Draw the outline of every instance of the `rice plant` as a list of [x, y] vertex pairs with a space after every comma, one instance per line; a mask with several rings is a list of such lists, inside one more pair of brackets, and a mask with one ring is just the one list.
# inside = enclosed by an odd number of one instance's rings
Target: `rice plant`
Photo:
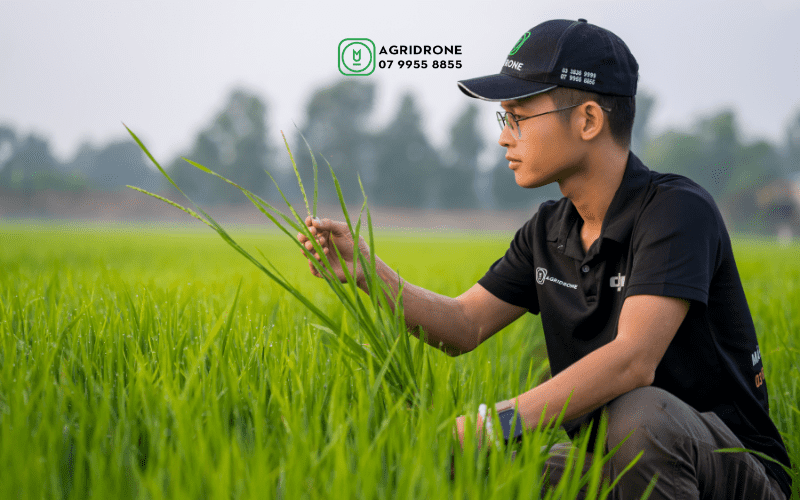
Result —
[[[330, 342], [342, 342], [349, 357], [359, 369], [377, 370], [371, 392], [374, 397], [384, 383], [398, 396], [403, 395], [412, 405], [420, 402], [419, 379], [422, 375], [417, 367], [424, 367], [425, 352], [421, 343], [413, 350], [406, 329], [402, 305], [402, 283], [395, 304], [389, 305], [390, 288], [377, 277], [375, 261], [375, 247], [372, 223], [365, 192], [363, 205], [354, 224], [344, 201], [340, 185], [332, 167], [328, 166], [348, 228], [354, 236], [354, 253], [363, 270], [368, 288], [369, 303], [362, 298], [356, 284], [355, 271], [343, 266], [347, 284], [342, 284], [335, 276], [327, 257], [303, 220], [284, 194], [277, 182], [270, 176], [291, 215], [285, 214], [256, 194], [194, 161], [186, 159], [189, 164], [239, 189], [256, 208], [302, 250], [322, 275], [351, 318], [355, 320], [368, 342], [363, 343], [343, 329], [341, 322], [327, 314], [301, 293], [297, 289], [266, 256], [262, 254], [263, 263], [240, 246], [221, 225], [187, 196], [155, 159], [136, 135], [128, 128], [129, 133], [159, 170], [180, 193], [195, 207], [196, 211], [137, 187], [128, 187], [154, 197], [183, 211], [212, 228], [233, 248], [245, 257], [272, 280], [288, 291], [321, 321], [323, 325], [314, 325], [322, 335], [330, 336]], [[318, 167], [314, 153], [306, 141], [312, 161], [314, 179], [313, 212], [308, 202], [308, 198], [292, 152], [284, 135], [284, 142], [309, 216], [316, 216], [318, 192]], [[362, 254], [358, 246], [364, 213], [366, 213], [370, 252], [368, 257]], [[318, 262], [309, 250], [296, 239], [290, 229], [306, 236], [311, 241], [322, 262]], [[338, 249], [334, 246], [337, 256], [343, 261]]]

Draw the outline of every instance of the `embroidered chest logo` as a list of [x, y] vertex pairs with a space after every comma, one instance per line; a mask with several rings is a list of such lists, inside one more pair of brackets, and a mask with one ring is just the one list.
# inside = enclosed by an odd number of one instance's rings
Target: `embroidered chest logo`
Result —
[[610, 278], [610, 285], [612, 288], [616, 288], [619, 293], [624, 286], [625, 282], [626, 276], [621, 275], [621, 273], [617, 273], [619, 274]]
[[549, 281], [565, 287], [573, 289], [577, 289], [577, 284], [573, 284], [565, 282], [548, 275], [547, 269], [540, 267], [536, 267], [536, 280], [538, 284], [543, 285], [545, 281]]

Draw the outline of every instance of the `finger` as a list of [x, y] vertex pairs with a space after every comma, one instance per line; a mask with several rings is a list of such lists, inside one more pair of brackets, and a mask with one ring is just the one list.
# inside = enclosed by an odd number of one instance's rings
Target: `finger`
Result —
[[314, 249], [314, 246], [312, 241], [309, 240], [304, 243], [304, 247], [308, 250], [310, 251]]
[[312, 274], [313, 275], [317, 277], [321, 277], [320, 276], [318, 272], [314, 266], [313, 262], [310, 260], [308, 260], [309, 267]]
[[461, 447], [463, 448], [464, 444], [464, 432], [465, 424], [464, 420], [465, 420], [464, 416], [459, 416], [456, 420], [456, 436], [458, 439]]
[[341, 228], [339, 227], [340, 223], [335, 222], [327, 218], [321, 220], [317, 219], [314, 220], [314, 226], [321, 231], [333, 231], [336, 233], [341, 233]]
[[309, 229], [310, 233], [313, 235], [317, 235], [317, 228], [316, 228], [313, 226], [312, 225]]

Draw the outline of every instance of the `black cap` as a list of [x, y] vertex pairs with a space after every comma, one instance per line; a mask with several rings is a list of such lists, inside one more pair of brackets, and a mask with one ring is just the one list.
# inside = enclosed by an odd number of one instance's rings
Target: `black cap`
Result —
[[587, 23], [584, 18], [577, 21], [565, 20], [552, 20], [539, 24], [522, 35], [509, 54], [499, 74], [459, 81], [459, 88], [468, 96], [490, 101], [500, 101], [520, 99], [550, 90], [558, 86], [578, 89], [596, 93], [624, 96], [635, 96], [638, 78], [638, 64], [626, 45], [618, 36], [603, 28]]

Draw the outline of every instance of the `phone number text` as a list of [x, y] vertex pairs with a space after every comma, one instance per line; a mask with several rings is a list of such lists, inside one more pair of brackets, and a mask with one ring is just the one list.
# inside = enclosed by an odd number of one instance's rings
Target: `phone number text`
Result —
[[394, 63], [396, 68], [413, 69], [425, 69], [429, 68], [440, 69], [458, 69], [462, 68], [462, 60], [435, 60], [431, 61], [423, 60], [381, 60], [377, 62], [380, 69], [386, 69], [392, 68]]

